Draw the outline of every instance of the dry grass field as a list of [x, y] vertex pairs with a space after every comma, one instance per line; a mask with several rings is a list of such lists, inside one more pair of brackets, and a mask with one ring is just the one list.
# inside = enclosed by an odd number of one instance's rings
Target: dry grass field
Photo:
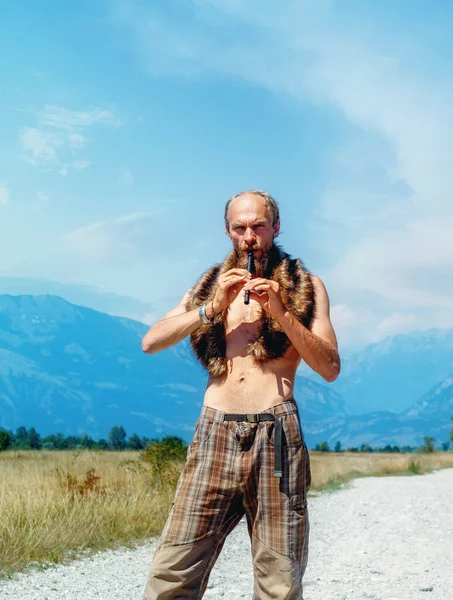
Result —
[[[183, 463], [177, 462], [168, 464], [163, 480], [153, 474], [151, 465], [140, 460], [138, 452], [96, 452], [84, 450], [80, 452], [62, 451], [19, 452], [11, 451], [0, 453], [0, 577], [24, 569], [28, 564], [41, 565], [52, 562], [60, 562], [84, 552], [135, 544], [161, 531], [170, 507], [177, 480]], [[423, 455], [395, 454], [320, 453], [312, 452], [311, 456], [312, 474], [312, 491], [332, 488], [355, 477], [374, 475], [415, 474], [446, 467], [453, 467], [453, 453]]]
[[312, 479], [312, 491], [318, 491], [336, 487], [341, 484], [346, 483], [354, 478], [368, 476], [411, 475], [421, 474], [439, 469], [453, 467], [453, 453], [446, 452], [429, 454], [385, 453], [330, 453], [310, 452]]
[[138, 452], [91, 452], [86, 450], [81, 452], [62, 451], [6, 452], [0, 454], [1, 483], [0, 488], [0, 575], [4, 576], [31, 563], [61, 562], [76, 552], [111, 548], [119, 544], [128, 545], [159, 533], [165, 521], [182, 464], [168, 465], [165, 484], [154, 477], [150, 466], [139, 459]]

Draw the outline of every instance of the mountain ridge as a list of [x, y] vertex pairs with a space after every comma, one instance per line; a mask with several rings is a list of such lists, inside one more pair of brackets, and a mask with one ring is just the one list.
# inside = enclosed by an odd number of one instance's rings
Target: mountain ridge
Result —
[[[22, 425], [33, 426], [42, 433], [87, 434], [93, 437], [105, 437], [112, 426], [122, 424], [128, 432], [153, 437], [169, 434], [179, 435], [188, 442], [202, 404], [207, 375], [195, 359], [187, 340], [152, 356], [144, 355], [141, 349], [141, 338], [148, 329], [147, 325], [125, 317], [116, 317], [93, 309], [70, 303], [62, 297], [49, 294], [5, 295], [0, 296], [0, 427], [15, 428]], [[334, 444], [339, 438], [345, 447], [373, 441], [377, 444], [394, 443], [413, 445], [432, 432], [447, 439], [451, 382], [440, 381], [424, 390], [408, 409], [396, 412], [382, 410], [372, 411], [359, 415], [351, 413], [347, 396], [339, 391], [337, 386], [297, 375], [294, 387], [294, 394], [300, 410], [304, 434], [310, 446], [326, 440]], [[386, 342], [387, 349], [400, 352], [401, 340]], [[446, 409], [431, 408], [440, 398]], [[372, 349], [365, 357], [366, 365], [376, 350]], [[449, 346], [451, 334], [447, 332], [443, 337]], [[430, 339], [439, 339], [437, 332]]]

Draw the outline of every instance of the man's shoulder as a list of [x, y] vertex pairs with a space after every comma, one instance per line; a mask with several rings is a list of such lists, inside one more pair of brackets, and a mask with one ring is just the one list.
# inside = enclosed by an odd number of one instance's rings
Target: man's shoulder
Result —
[[324, 285], [320, 277], [312, 273], [310, 273], [309, 276], [314, 286], [324, 286]]
[[319, 276], [314, 274], [310, 274], [310, 279], [312, 283], [317, 305], [322, 302], [323, 303], [329, 302], [327, 289], [324, 283]]

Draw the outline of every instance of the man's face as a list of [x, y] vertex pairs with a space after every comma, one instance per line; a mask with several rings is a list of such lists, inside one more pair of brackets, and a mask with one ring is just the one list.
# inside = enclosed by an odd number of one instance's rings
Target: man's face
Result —
[[255, 264], [265, 261], [275, 238], [278, 234], [279, 230], [279, 225], [272, 226], [272, 220], [265, 202], [261, 197], [253, 194], [246, 194], [233, 201], [229, 208], [228, 217], [229, 226], [227, 232], [240, 259], [240, 263], [246, 265], [248, 251], [253, 249], [254, 253]]

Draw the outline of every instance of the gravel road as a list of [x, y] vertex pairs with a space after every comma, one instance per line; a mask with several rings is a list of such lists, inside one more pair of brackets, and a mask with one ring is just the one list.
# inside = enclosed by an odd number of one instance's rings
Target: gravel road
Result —
[[[421, 476], [368, 478], [357, 480], [342, 490], [309, 498], [311, 536], [309, 564], [304, 581], [304, 600], [451, 600], [453, 596], [453, 468]], [[134, 550], [120, 550], [107, 552], [73, 562], [69, 565], [52, 567], [44, 571], [22, 574], [9, 581], [0, 581], [0, 599], [7, 600], [141, 600], [155, 545], [153, 541]], [[212, 572], [205, 600], [252, 598], [252, 575], [250, 549], [245, 521], [241, 521], [229, 538]]]

